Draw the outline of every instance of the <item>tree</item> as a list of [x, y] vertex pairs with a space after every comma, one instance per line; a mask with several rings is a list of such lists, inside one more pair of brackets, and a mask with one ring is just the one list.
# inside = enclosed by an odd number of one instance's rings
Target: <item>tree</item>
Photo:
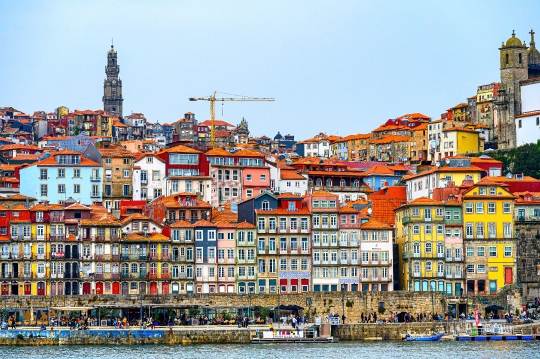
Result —
[[538, 178], [539, 177], [540, 159], [540, 152], [536, 144], [527, 144], [516, 148], [513, 160], [513, 173], [522, 173], [527, 176]]

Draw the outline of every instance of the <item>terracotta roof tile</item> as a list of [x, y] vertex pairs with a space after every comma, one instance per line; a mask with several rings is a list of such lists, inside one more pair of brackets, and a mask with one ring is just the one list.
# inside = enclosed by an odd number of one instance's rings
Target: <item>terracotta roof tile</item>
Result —
[[256, 226], [252, 224], [245, 221], [244, 222], [238, 223], [236, 226], [237, 229], [253, 229], [257, 228]]
[[180, 220], [170, 225], [171, 228], [190, 228], [194, 227], [194, 225], [187, 221], [184, 220]]
[[306, 180], [306, 178], [301, 175], [295, 170], [283, 170], [283, 168], [280, 172], [280, 179], [283, 180]]
[[420, 197], [412, 201], [407, 203], [409, 205], [442, 205], [445, 203], [423, 196], [425, 197]]
[[233, 156], [233, 154], [229, 152], [222, 148], [215, 148], [206, 152], [205, 155], [210, 156]]
[[386, 223], [381, 222], [374, 219], [371, 219], [361, 225], [361, 229], [390, 229], [391, 227]]
[[206, 220], [198, 220], [194, 225], [194, 227], [215, 227], [215, 224]]

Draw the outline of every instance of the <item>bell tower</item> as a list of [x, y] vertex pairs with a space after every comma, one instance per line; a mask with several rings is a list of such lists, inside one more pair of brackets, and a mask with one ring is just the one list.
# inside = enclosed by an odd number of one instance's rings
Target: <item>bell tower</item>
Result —
[[511, 37], [499, 48], [500, 52], [500, 59], [501, 87], [495, 103], [499, 111], [499, 120], [497, 126], [499, 148], [512, 148], [516, 147], [516, 137], [515, 116], [521, 114], [521, 104], [520, 81], [528, 79], [528, 48], [525, 43], [515, 36], [514, 30]]
[[119, 77], [119, 66], [117, 62], [117, 53], [114, 49], [114, 45], [111, 45], [111, 48], [107, 55], [107, 64], [105, 68], [106, 78], [104, 81], [104, 86], [103, 107], [105, 112], [117, 117], [122, 117], [123, 109], [122, 84], [121, 80]]

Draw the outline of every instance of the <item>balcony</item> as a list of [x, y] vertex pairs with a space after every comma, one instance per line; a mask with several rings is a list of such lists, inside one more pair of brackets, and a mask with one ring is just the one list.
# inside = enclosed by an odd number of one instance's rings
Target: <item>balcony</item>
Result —
[[111, 278], [115, 280], [121, 279], [120, 278], [120, 274], [118, 273], [112, 273]]
[[101, 181], [101, 176], [91, 175], [90, 180], [90, 181], [94, 182], [98, 182]]
[[65, 257], [65, 253], [61, 252], [51, 252], [50, 255], [51, 255], [51, 259], [64, 259]]
[[392, 264], [392, 260], [382, 260], [380, 259], [375, 261], [370, 259], [371, 260], [366, 261], [362, 260], [361, 263], [362, 266], [391, 266]]
[[166, 253], [162, 253], [161, 257], [162, 261], [169, 261], [171, 257], [170, 258], [170, 254]]

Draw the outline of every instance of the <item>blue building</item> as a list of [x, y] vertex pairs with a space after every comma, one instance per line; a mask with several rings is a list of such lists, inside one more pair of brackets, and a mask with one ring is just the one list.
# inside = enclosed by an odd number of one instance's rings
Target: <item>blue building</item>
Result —
[[51, 203], [63, 203], [67, 198], [71, 198], [83, 204], [87, 205], [102, 201], [102, 169], [99, 163], [84, 157], [82, 153], [69, 150], [62, 150], [51, 154], [32, 164], [20, 171], [20, 193], [24, 195], [36, 198], [39, 201], [47, 201]]
[[372, 167], [363, 173], [367, 176], [363, 181], [375, 191], [377, 191], [384, 187], [395, 186], [403, 176], [410, 175], [412, 174], [407, 167], [400, 163], [401, 164], [395, 165], [377, 165]]
[[217, 293], [217, 228], [215, 224], [205, 220], [200, 220], [194, 224], [195, 230], [195, 273], [196, 293]]

